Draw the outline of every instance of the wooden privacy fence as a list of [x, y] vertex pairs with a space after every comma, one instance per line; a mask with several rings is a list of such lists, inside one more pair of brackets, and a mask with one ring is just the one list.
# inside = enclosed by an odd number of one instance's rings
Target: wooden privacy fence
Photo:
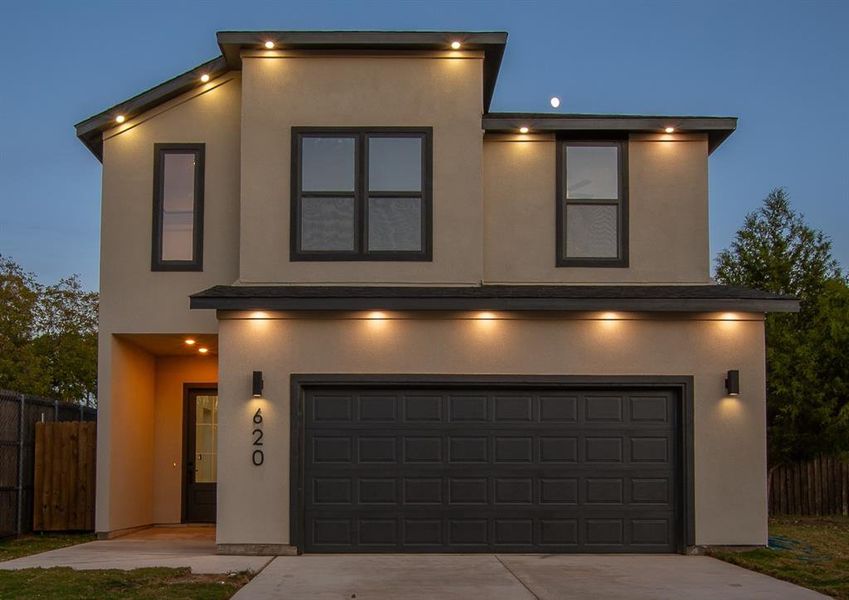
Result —
[[769, 512], [774, 515], [840, 515], [849, 516], [849, 463], [833, 457], [821, 456], [807, 462], [783, 465], [773, 468], [769, 478]]
[[94, 526], [96, 438], [96, 425], [92, 422], [35, 423], [35, 463], [33, 525], [35, 531], [91, 530]]

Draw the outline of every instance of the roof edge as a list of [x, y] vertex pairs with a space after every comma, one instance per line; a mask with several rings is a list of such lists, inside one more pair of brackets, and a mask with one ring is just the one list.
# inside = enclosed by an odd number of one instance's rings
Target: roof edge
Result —
[[480, 50], [484, 52], [484, 73], [483, 100], [484, 112], [489, 109], [508, 36], [507, 32], [495, 31], [484, 32], [444, 31], [218, 31], [216, 35], [221, 55], [75, 124], [77, 138], [102, 162], [102, 132], [115, 125], [115, 118], [120, 114], [130, 119], [196, 87], [200, 76], [207, 73], [212, 79], [229, 70], [241, 70], [241, 48], [259, 48], [270, 38], [281, 48], [310, 50], [329, 49], [372, 49], [386, 51], [401, 49], [414, 50], [427, 50], [448, 49], [451, 41], [461, 41], [464, 50]]
[[482, 118], [482, 128], [487, 132], [509, 132], [514, 133], [521, 127], [527, 127], [532, 132], [594, 131], [599, 132], [646, 132], [663, 133], [666, 127], [674, 127], [678, 133], [707, 133], [709, 140], [709, 153], [711, 153], [736, 130], [738, 118], [729, 116], [644, 115], [623, 114], [545, 113], [501, 112], [484, 114]]
[[700, 293], [695, 286], [574, 286], [551, 285], [522, 287], [504, 286], [486, 286], [478, 288], [440, 288], [303, 286], [216, 286], [190, 296], [190, 309], [331, 311], [348, 310], [502, 310], [525, 311], [597, 311], [614, 310], [644, 312], [708, 312], [712, 311], [771, 312], [798, 312], [800, 302], [793, 297], [722, 286], [701, 286], [715, 293]]
[[190, 69], [127, 100], [121, 102], [99, 113], [81, 121], [75, 125], [76, 135], [89, 150], [102, 162], [102, 134], [106, 129], [116, 126], [115, 118], [119, 115], [123, 115], [127, 118], [132, 118], [197, 87], [201, 76], [207, 74], [213, 79], [230, 70], [223, 56], [219, 56]]

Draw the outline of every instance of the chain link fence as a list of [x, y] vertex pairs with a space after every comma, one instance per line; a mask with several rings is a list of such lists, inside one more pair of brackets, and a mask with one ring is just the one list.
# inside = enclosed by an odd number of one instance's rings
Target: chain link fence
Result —
[[35, 424], [40, 421], [96, 421], [97, 410], [90, 407], [0, 390], [0, 538], [26, 533], [32, 530], [33, 508], [34, 450], [35, 442], [34, 438]]

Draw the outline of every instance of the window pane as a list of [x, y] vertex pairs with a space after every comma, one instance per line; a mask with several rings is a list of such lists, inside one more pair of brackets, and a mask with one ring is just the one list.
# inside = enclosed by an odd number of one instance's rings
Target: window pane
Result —
[[618, 166], [618, 148], [614, 146], [570, 146], [566, 145], [566, 198], [571, 199], [619, 199], [618, 186], [619, 179]]
[[217, 443], [217, 407], [218, 399], [216, 395], [198, 395], [196, 399], [195, 449], [196, 453], [195, 462], [195, 483], [214, 483], [217, 479], [217, 457], [216, 453]]
[[566, 205], [566, 257], [571, 258], [616, 258], [618, 254], [618, 210], [616, 205]]
[[177, 260], [190, 262], [193, 258], [194, 214], [195, 153], [174, 153], [168, 152], [163, 155], [162, 239], [161, 259], [165, 261]]
[[302, 180], [301, 189], [305, 191], [353, 191], [355, 178], [355, 142], [354, 138], [304, 137], [302, 141]]
[[422, 139], [415, 137], [396, 138], [382, 137], [370, 137], [368, 162], [369, 166], [369, 191], [421, 191], [422, 183], [421, 163], [422, 159]]
[[370, 198], [368, 204], [368, 246], [370, 251], [422, 251], [421, 229], [422, 225], [422, 198]]
[[354, 199], [350, 197], [344, 198], [301, 198], [301, 251], [352, 251], [354, 247]]

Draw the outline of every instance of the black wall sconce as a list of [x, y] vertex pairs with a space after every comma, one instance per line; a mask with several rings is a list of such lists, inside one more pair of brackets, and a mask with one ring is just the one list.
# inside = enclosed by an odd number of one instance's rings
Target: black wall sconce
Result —
[[726, 377], [725, 381], [725, 385], [727, 392], [729, 396], [738, 396], [740, 392], [739, 370], [729, 370]]
[[262, 395], [264, 382], [263, 381], [262, 371], [253, 371], [252, 378], [252, 393], [253, 397], [261, 397]]

